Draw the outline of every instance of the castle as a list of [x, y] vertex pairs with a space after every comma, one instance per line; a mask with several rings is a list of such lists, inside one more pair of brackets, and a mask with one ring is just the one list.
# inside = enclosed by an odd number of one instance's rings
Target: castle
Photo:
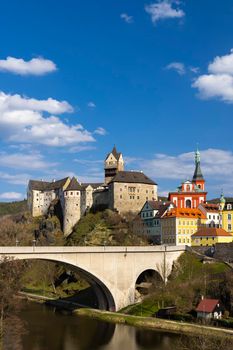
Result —
[[27, 194], [28, 206], [33, 217], [46, 215], [51, 207], [55, 203], [59, 203], [62, 212], [63, 222], [63, 231], [66, 236], [70, 234], [74, 226], [80, 219], [86, 213], [91, 209], [100, 210], [108, 208], [116, 211], [122, 214], [129, 212], [138, 213], [146, 201], [157, 200], [157, 184], [142, 172], [136, 171], [124, 171], [124, 161], [122, 153], [118, 153], [115, 145], [112, 150], [106, 157], [104, 164], [105, 179], [103, 183], [80, 183], [74, 176], [72, 179], [68, 177], [60, 180], [51, 182], [32, 180], [29, 181]]

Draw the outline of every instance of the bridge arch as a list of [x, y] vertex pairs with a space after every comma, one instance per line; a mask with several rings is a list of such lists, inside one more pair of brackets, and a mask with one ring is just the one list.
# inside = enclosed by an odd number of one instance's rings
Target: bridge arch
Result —
[[82, 277], [88, 282], [93, 289], [97, 298], [98, 304], [98, 308], [102, 310], [115, 311], [116, 311], [116, 308], [115, 301], [112, 294], [109, 289], [105, 284], [103, 281], [103, 278], [99, 278], [93, 274], [77, 265], [72, 264], [68, 262], [63, 259], [48, 258], [48, 257], [44, 258], [32, 257], [34, 256], [28, 257], [16, 257], [15, 260], [37, 260], [53, 262], [57, 263], [61, 263], [67, 266], [70, 266], [71, 269], [75, 269], [80, 275]]

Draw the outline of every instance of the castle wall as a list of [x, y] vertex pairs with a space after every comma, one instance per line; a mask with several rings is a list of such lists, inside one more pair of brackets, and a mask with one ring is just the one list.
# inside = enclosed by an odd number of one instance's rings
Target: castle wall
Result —
[[147, 200], [157, 200], [157, 185], [136, 183], [124, 183], [112, 182], [109, 186], [109, 209], [116, 210], [120, 213], [129, 212], [127, 211], [135, 212], [139, 212]]
[[71, 233], [74, 226], [80, 219], [81, 215], [81, 192], [79, 191], [65, 191], [64, 194], [64, 199], [63, 220], [63, 231], [65, 236], [69, 235]]
[[44, 215], [46, 214], [51, 203], [56, 197], [56, 193], [53, 191], [43, 191], [45, 192], [33, 190], [29, 191], [28, 204], [33, 217]]

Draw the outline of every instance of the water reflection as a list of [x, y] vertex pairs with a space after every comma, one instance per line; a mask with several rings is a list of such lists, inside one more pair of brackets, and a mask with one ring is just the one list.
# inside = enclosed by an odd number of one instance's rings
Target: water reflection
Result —
[[93, 350], [97, 349], [106, 350], [139, 350], [144, 349], [165, 350], [176, 349], [172, 345], [176, 343], [177, 335], [161, 332], [144, 330], [118, 324], [116, 325], [109, 323], [93, 320], [88, 318], [78, 317], [67, 314], [56, 312], [52, 308], [48, 308], [47, 306], [34, 303], [28, 303], [24, 302], [20, 317], [27, 322], [28, 333], [22, 337], [23, 343], [23, 349], [29, 350]]

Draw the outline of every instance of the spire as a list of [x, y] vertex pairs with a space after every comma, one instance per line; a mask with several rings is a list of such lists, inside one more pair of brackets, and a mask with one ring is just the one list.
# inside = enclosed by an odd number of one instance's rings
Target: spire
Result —
[[197, 147], [195, 154], [195, 169], [193, 177], [193, 181], [198, 180], [202, 180], [204, 179], [202, 173], [200, 165], [200, 153], [198, 149], [198, 144]]
[[112, 150], [112, 153], [117, 160], [119, 157], [119, 153], [117, 151], [115, 144], [114, 145], [114, 146]]
[[220, 202], [221, 204], [225, 204], [226, 201], [224, 197], [223, 190], [221, 191]]

